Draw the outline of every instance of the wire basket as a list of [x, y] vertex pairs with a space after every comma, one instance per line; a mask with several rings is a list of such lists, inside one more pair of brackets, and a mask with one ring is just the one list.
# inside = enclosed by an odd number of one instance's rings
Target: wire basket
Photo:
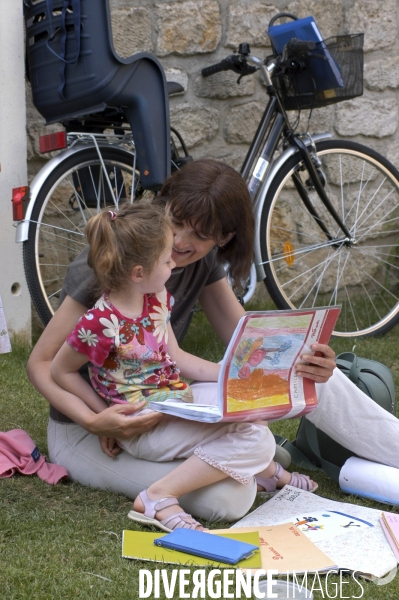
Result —
[[[363, 48], [364, 34], [352, 34], [329, 38], [317, 44], [310, 57], [305, 58], [301, 63], [290, 72], [286, 70], [284, 74], [277, 74], [273, 79], [274, 86], [286, 110], [294, 110], [318, 108], [350, 99], [363, 94]], [[320, 57], [322, 53], [329, 56], [343, 81], [343, 87], [336, 87], [325, 89], [327, 84], [323, 80], [323, 61]]]

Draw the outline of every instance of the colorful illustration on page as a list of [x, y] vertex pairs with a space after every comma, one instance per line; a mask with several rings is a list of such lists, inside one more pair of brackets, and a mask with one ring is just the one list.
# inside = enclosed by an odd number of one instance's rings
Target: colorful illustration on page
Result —
[[228, 373], [227, 392], [227, 412], [231, 413], [270, 406], [290, 405], [288, 380], [290, 372], [302, 349], [312, 320], [312, 314], [288, 314], [255, 318], [250, 317], [241, 335], [241, 339], [234, 350]]

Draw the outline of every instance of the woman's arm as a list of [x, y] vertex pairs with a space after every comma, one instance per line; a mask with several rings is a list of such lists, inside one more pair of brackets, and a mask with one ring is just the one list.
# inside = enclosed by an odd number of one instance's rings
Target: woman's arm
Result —
[[199, 298], [199, 301], [204, 312], [211, 325], [221, 339], [225, 346], [227, 346], [236, 327], [240, 318], [245, 314], [245, 310], [240, 304], [231, 288], [227, 282], [226, 278], [223, 279], [204, 287]]
[[220, 365], [203, 359], [186, 352], [179, 347], [169, 321], [168, 328], [168, 353], [179, 369], [182, 376], [188, 379], [199, 381], [217, 381], [220, 369]]
[[115, 437], [127, 439], [135, 435], [143, 433], [159, 422], [162, 417], [161, 413], [150, 413], [133, 418], [126, 418], [126, 415], [132, 415], [143, 408], [146, 403], [119, 405], [108, 408], [98, 414], [94, 413], [79, 397], [64, 390], [53, 380], [50, 371], [52, 361], [68, 335], [72, 331], [80, 317], [86, 311], [86, 307], [67, 296], [45, 329], [30, 356], [27, 367], [28, 378], [34, 386], [47, 400], [54, 407], [91, 433], [100, 436]]

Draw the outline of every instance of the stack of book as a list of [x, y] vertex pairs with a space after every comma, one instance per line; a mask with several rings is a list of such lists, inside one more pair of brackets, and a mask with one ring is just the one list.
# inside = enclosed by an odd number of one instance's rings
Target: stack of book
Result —
[[392, 549], [397, 561], [399, 562], [399, 514], [383, 512], [380, 521], [381, 526]]

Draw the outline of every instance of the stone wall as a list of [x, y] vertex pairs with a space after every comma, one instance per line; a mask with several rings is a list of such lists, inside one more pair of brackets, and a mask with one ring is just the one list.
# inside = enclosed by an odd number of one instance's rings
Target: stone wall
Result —
[[[399, 56], [397, 1], [387, 0], [381, 5], [380, 0], [277, 0], [273, 3], [250, 0], [237, 1], [221, 0], [182, 0], [178, 1], [128, 0], [110, 0], [114, 38], [117, 51], [124, 57], [143, 50], [155, 53], [164, 65], [168, 79], [180, 82], [184, 88], [184, 92], [170, 99], [171, 123], [181, 132], [192, 155], [196, 158], [208, 156], [222, 159], [239, 169], [266, 103], [265, 89], [257, 75], [246, 77], [237, 86], [237, 75], [231, 72], [220, 73], [206, 79], [201, 78], [200, 69], [224, 58], [242, 41], [250, 42], [253, 55], [263, 57], [270, 53], [270, 47], [265, 30], [271, 17], [284, 9], [301, 17], [313, 14], [324, 37], [339, 34], [365, 32], [365, 87], [363, 97], [314, 111], [310, 123], [310, 132], [331, 131], [334, 136], [355, 139], [380, 151], [399, 167], [398, 122]], [[44, 160], [38, 154], [38, 136], [49, 131], [32, 105], [28, 88], [28, 138], [30, 175], [35, 173]], [[309, 114], [302, 112], [302, 123], [306, 126]]]

